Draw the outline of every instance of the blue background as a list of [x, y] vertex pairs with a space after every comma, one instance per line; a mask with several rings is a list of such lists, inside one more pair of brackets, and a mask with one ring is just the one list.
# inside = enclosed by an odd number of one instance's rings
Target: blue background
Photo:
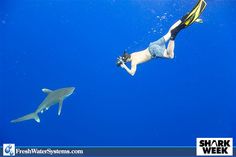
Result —
[[[134, 78], [115, 65], [116, 59], [126, 49], [130, 52], [142, 50], [147, 47], [149, 43], [163, 36], [172, 24], [193, 7], [196, 1], [180, 0], [95, 0], [86, 1], [82, 0], [0, 0], [0, 143], [14, 143], [18, 146], [33, 145], [124, 146], [194, 146], [196, 137], [236, 137], [236, 123], [235, 119], [236, 109], [236, 82], [235, 53], [236, 1], [230, 0], [209, 0], [208, 5], [202, 16], [205, 24], [195, 24], [181, 32], [176, 39], [175, 60], [156, 59], [139, 66]], [[46, 95], [40, 90], [43, 88], [56, 89], [68, 86], [76, 86], [76, 92], [65, 100], [61, 117], [57, 116], [58, 106], [54, 106], [48, 111], [40, 115], [41, 123], [37, 123], [33, 120], [15, 124], [10, 123], [11, 120], [32, 112], [37, 108]]]

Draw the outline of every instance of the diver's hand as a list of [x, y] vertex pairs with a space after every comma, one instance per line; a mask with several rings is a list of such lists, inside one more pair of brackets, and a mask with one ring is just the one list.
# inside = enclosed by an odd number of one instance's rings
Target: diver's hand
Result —
[[122, 62], [120, 66], [122, 68], [126, 67], [125, 66], [124, 62]]

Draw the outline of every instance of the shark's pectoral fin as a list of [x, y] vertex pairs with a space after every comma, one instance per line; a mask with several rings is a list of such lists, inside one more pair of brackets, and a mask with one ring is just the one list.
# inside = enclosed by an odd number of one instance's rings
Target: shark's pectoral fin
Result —
[[50, 94], [48, 93], [54, 92], [52, 90], [45, 88], [44, 88], [41, 90], [45, 93]]
[[59, 102], [59, 106], [58, 115], [58, 117], [61, 113], [63, 103], [63, 99], [62, 98]]

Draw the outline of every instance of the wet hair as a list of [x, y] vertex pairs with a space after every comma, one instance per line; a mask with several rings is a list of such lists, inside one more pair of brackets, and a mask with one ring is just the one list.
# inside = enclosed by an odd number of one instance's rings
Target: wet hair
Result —
[[[116, 63], [117, 66], [119, 67], [122, 63], [122, 61], [125, 62], [125, 64], [128, 60], [129, 59], [131, 58], [131, 55], [129, 54], [125, 51], [124, 51], [123, 55], [119, 57]], [[122, 60], [121, 62], [120, 59]]]
[[126, 61], [132, 57], [130, 56], [132, 55], [128, 54], [125, 50], [122, 56], [121, 56], [123, 61], [126, 62], [128, 62]]

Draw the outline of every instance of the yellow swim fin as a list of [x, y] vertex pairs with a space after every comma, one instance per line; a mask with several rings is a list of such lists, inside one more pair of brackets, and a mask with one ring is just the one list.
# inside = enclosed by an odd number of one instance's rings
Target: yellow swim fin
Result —
[[185, 27], [187, 27], [194, 23], [194, 22], [198, 22], [199, 17], [202, 13], [206, 7], [207, 3], [206, 4], [205, 0], [198, 0], [198, 2], [192, 10], [188, 14], [183, 17], [181, 21], [183, 22], [181, 23], [185, 25]]
[[176, 37], [179, 32], [183, 29], [189, 26], [195, 22], [199, 23], [203, 23], [203, 20], [199, 18], [202, 13], [206, 7], [207, 3], [206, 4], [205, 0], [198, 0], [198, 2], [192, 10], [184, 16], [182, 17], [181, 22], [177, 27], [171, 30], [171, 38], [169, 39], [174, 40], [175, 40]]

